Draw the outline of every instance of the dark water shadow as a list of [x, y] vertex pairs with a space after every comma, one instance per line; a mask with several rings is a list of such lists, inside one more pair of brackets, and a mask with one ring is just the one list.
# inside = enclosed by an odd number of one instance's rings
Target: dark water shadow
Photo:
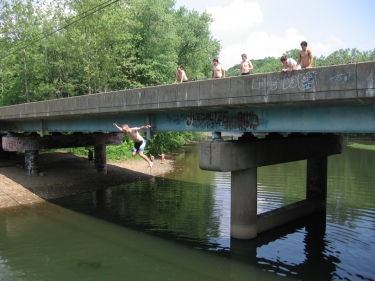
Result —
[[[213, 210], [208, 208], [203, 213], [201, 208], [192, 209], [186, 208], [182, 206], [205, 205], [210, 205], [205, 195], [200, 198], [199, 194], [191, 194], [184, 196], [185, 183], [170, 179], [152, 178], [147, 189], [141, 184], [130, 189], [119, 186], [84, 194], [74, 197], [50, 200], [51, 203], [123, 226], [140, 232], [144, 232], [191, 248], [208, 251], [223, 258], [227, 258], [283, 276], [288, 276], [298, 278], [302, 280], [333, 280], [337, 265], [341, 262], [336, 256], [328, 256], [324, 254], [329, 242], [325, 240], [326, 230], [326, 213], [317, 213], [260, 234], [256, 239], [248, 240], [241, 240], [230, 238], [230, 246], [225, 248], [211, 238], [219, 236], [219, 222], [214, 220], [212, 216]], [[269, 259], [261, 257], [257, 254], [258, 249], [300, 231], [304, 228], [303, 250], [305, 258], [297, 264], [291, 264], [287, 261], [276, 259]], [[173, 191], [163, 196], [158, 195], [155, 189], [163, 189], [169, 186], [180, 186]], [[181, 198], [176, 201], [172, 201], [176, 194]], [[196, 190], [204, 189], [197, 185]]]

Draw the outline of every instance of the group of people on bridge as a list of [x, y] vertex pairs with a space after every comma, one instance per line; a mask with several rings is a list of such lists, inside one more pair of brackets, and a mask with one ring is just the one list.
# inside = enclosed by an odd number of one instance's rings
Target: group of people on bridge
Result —
[[[282, 65], [282, 71], [284, 72], [297, 70], [301, 69], [308, 69], [312, 68], [313, 60], [313, 56], [311, 50], [307, 48], [307, 42], [305, 41], [300, 42], [301, 50], [299, 53], [297, 62], [294, 58], [288, 58], [285, 54], [280, 58]], [[216, 57], [213, 61], [213, 65], [211, 79], [226, 78], [226, 71], [224, 67], [220, 64], [218, 59]], [[250, 60], [247, 59], [247, 55], [245, 53], [241, 55], [242, 60], [240, 64], [240, 68], [237, 70], [243, 75], [249, 75], [251, 70], [254, 68]], [[180, 83], [187, 82], [189, 81], [185, 71], [183, 70], [181, 66], [177, 66], [177, 69], [174, 84], [179, 80]]]

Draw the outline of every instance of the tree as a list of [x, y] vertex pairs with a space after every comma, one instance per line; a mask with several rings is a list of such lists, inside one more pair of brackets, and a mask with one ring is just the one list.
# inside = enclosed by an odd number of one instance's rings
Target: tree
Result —
[[209, 27], [213, 17], [205, 12], [201, 15], [196, 11], [188, 11], [185, 7], [181, 7], [175, 14], [176, 31], [177, 41], [176, 45], [177, 59], [177, 64], [182, 66], [189, 75], [189, 77], [196, 77], [199, 79], [209, 77], [212, 69], [212, 60], [217, 57], [221, 48], [219, 41], [211, 38]]

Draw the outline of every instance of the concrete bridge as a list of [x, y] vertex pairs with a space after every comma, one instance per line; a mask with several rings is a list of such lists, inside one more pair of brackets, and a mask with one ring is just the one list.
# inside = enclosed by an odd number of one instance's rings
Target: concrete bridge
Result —
[[[343, 147], [341, 133], [350, 132], [373, 133], [375, 129], [375, 91], [374, 86], [375, 62], [324, 67], [285, 73], [270, 73], [136, 89], [9, 106], [0, 108], [0, 131], [8, 132], [2, 139], [2, 148], [6, 151], [25, 151], [25, 171], [31, 175], [38, 175], [37, 157], [39, 149], [62, 147], [95, 146], [95, 164], [99, 172], [106, 173], [106, 145], [121, 144], [122, 137], [113, 126], [113, 122], [135, 126], [151, 124], [153, 128], [147, 132], [148, 139], [153, 132], [174, 131], [213, 131], [212, 141], [200, 143], [199, 155], [201, 169], [217, 171], [232, 171], [232, 183], [231, 235], [235, 238], [244, 239], [254, 238], [259, 233], [307, 214], [325, 210], [327, 189], [327, 159], [329, 155], [341, 153]], [[257, 216], [257, 167], [300, 160], [307, 159], [306, 200]], [[244, 135], [238, 140], [226, 142], [221, 139], [221, 132], [240, 132]], [[266, 138], [257, 138], [255, 133], [267, 134]], [[66, 137], [62, 132], [76, 132]], [[53, 135], [45, 135], [46, 131]]]

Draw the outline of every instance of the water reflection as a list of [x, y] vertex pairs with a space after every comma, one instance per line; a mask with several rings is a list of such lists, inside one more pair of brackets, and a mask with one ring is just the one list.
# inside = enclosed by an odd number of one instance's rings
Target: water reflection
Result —
[[[194, 205], [189, 203], [188, 212], [181, 211], [182, 205], [177, 203], [173, 205], [173, 201], [178, 202], [175, 192], [166, 194], [164, 188], [179, 185], [176, 192], [181, 195], [184, 184], [173, 180], [165, 179], [161, 180], [156, 179], [152, 184], [158, 189], [151, 192], [145, 188], [148, 184], [144, 182], [133, 183], [132, 188], [128, 186], [117, 187], [103, 190], [95, 193], [95, 216], [131, 227], [139, 231], [146, 232], [186, 245], [192, 248], [213, 251], [218, 255], [227, 258], [249, 265], [257, 266], [261, 269], [282, 276], [293, 276], [303, 280], [332, 280], [336, 271], [336, 265], [341, 263], [339, 258], [329, 253], [330, 242], [325, 239], [326, 231], [326, 213], [315, 214], [286, 225], [264, 233], [253, 240], [240, 240], [227, 237], [215, 238], [220, 237], [220, 221], [219, 216], [202, 216], [199, 198]], [[140, 198], [134, 198], [140, 196], [148, 209], [138, 212]], [[79, 200], [81, 206], [86, 200], [82, 196]], [[211, 212], [204, 212], [208, 214], [214, 214]], [[316, 270], [317, 266], [321, 269]]]
[[[131, 250], [127, 256], [129, 267], [139, 268], [136, 259], [141, 265], [139, 253], [153, 253], [157, 260], [147, 260], [147, 265], [140, 267], [149, 269], [150, 278], [155, 274], [148, 266], [157, 264], [161, 260], [181, 260], [181, 264], [199, 260], [203, 265], [215, 267], [222, 266], [227, 271], [213, 272], [208, 275], [190, 275], [184, 280], [270, 280], [279, 278], [294, 280], [375, 280], [373, 261], [375, 250], [375, 229], [374, 166], [375, 152], [346, 148], [343, 154], [330, 157], [328, 163], [328, 196], [326, 213], [314, 214], [261, 234], [256, 239], [244, 241], [230, 238], [230, 173], [217, 173], [199, 170], [196, 148], [192, 147], [191, 152], [178, 156], [176, 172], [163, 177], [114, 187], [59, 200], [53, 202], [69, 209], [59, 209], [57, 213], [39, 208], [37, 212], [30, 211], [30, 216], [20, 215], [7, 220], [4, 228], [0, 227], [0, 241], [6, 241], [6, 245], [0, 242], [0, 265], [6, 271], [14, 271], [17, 258], [12, 257], [10, 263], [7, 251], [12, 243], [18, 243], [32, 254], [41, 251], [44, 264], [51, 263], [53, 239], [42, 247], [35, 248], [26, 241], [22, 241], [21, 236], [45, 238], [45, 234], [57, 230], [80, 250], [91, 248], [89, 257], [78, 252], [74, 254], [76, 270], [98, 270], [110, 265], [119, 275], [123, 267], [117, 256], [123, 255], [120, 246]], [[301, 200], [305, 197], [306, 161], [258, 168], [258, 214]], [[165, 280], [181, 280], [180, 267], [167, 264], [174, 275], [165, 272]], [[145, 249], [145, 240], [139, 239], [140, 234], [144, 239], [154, 237], [158, 242], [148, 242]], [[69, 244], [60, 242], [58, 251], [65, 251]], [[135, 279], [143, 279], [135, 271], [127, 268]], [[195, 256], [196, 252], [210, 254], [201, 259]], [[183, 250], [176, 255], [175, 248], [181, 246]], [[73, 214], [68, 210], [72, 210], [88, 216]], [[105, 280], [91, 275], [92, 280]], [[41, 229], [30, 231], [35, 225]], [[263, 276], [260, 272], [270, 273]], [[219, 257], [212, 260], [207, 257]], [[193, 251], [187, 253], [186, 248]]]

